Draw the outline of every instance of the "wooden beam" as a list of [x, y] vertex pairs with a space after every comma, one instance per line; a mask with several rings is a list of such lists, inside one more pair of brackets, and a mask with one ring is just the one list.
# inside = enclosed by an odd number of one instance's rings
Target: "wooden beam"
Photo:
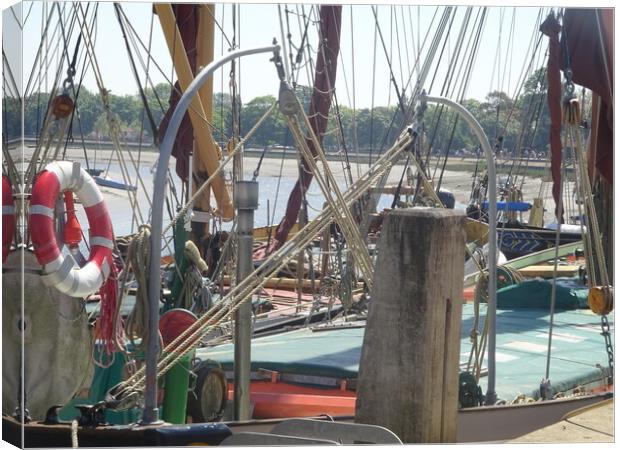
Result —
[[[196, 45], [196, 61], [197, 71], [205, 67], [214, 60], [214, 28], [215, 4], [197, 4], [199, 18]], [[204, 110], [207, 121], [213, 124], [213, 78], [209, 78], [202, 86], [199, 90], [199, 94]], [[196, 206], [205, 211], [210, 211], [211, 185], [205, 189], [203, 194], [197, 199]], [[194, 163], [194, 171], [208, 172], [206, 165], [201, 157], [199, 152], [195, 151], [193, 155]], [[208, 144], [208, 152], [217, 154], [216, 141], [212, 138]], [[200, 186], [195, 185], [192, 192], [195, 192]]]
[[[291, 290], [299, 289], [299, 282], [297, 278], [269, 277], [263, 285], [264, 288]], [[302, 289], [307, 290], [311, 289], [313, 286], [312, 280], [304, 279], [302, 282]], [[223, 275], [223, 285], [230, 285], [231, 280], [229, 275]], [[363, 288], [363, 283], [356, 282], [352, 289], [358, 289]], [[314, 286], [317, 290], [320, 286], [320, 280], [315, 280]]]
[[[554, 265], [532, 265], [518, 270], [519, 274], [525, 277], [530, 278], [540, 277], [548, 279], [553, 277], [554, 269]], [[557, 276], [562, 277], [570, 277], [578, 275], [579, 271], [579, 265], [557, 266]]]
[[[167, 3], [156, 3], [154, 6], [160, 22], [170, 52], [181, 89], [185, 91], [194, 78], [191, 67], [186, 55], [186, 51], [175, 19], [171, 4]], [[214, 143], [210, 128], [205, 120], [207, 116], [200, 96], [195, 96], [188, 111], [194, 130], [194, 136], [197, 143], [197, 152], [204, 163], [209, 173], [215, 173], [219, 165], [218, 155], [213, 151]], [[234, 210], [229, 192], [225, 184], [223, 176], [219, 175], [215, 178], [211, 185], [216, 198], [217, 208], [216, 213], [220, 215], [223, 220], [231, 220], [234, 216]]]

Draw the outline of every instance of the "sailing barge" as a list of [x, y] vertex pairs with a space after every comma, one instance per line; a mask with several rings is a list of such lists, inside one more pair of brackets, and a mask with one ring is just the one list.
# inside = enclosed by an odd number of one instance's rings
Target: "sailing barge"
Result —
[[[160, 155], [155, 174], [150, 228], [143, 226], [127, 245], [126, 263], [113, 233], [113, 223], [96, 181], [78, 164], [49, 153], [52, 143], [60, 149], [75, 112], [75, 57], [62, 91], [55, 91], [32, 160], [21, 174], [7, 145], [2, 147], [8, 164], [3, 166], [3, 297], [24, 291], [32, 301], [24, 311], [3, 301], [8, 313], [3, 328], [3, 385], [19, 395], [3, 398], [3, 433], [15, 445], [37, 446], [106, 445], [275, 444], [330, 444], [339, 442], [400, 443], [399, 437], [386, 428], [354, 423], [357, 382], [365, 325], [355, 320], [363, 317], [374, 293], [374, 256], [381, 255], [381, 246], [369, 249], [366, 241], [374, 188], [385, 183], [388, 170], [405, 156], [418, 168], [418, 185], [432, 206], [444, 207], [419, 155], [424, 141], [424, 113], [429, 103], [451, 107], [472, 128], [486, 155], [488, 178], [488, 247], [486, 269], [478, 259], [478, 293], [488, 293], [463, 306], [461, 347], [469, 346], [482, 316], [489, 322], [478, 349], [462, 369], [459, 396], [461, 409], [450, 433], [433, 439], [472, 441], [506, 439], [526, 431], [560, 419], [568, 411], [606, 399], [613, 388], [613, 351], [611, 344], [613, 293], [604, 259], [582, 153], [578, 174], [589, 231], [584, 237], [589, 303], [593, 311], [548, 311], [513, 304], [504, 310], [496, 286], [510, 270], [497, 267], [498, 234], [494, 153], [481, 127], [463, 106], [444, 97], [427, 95], [423, 90], [432, 60], [422, 66], [410, 99], [398, 97], [404, 128], [372, 166], [343, 192], [328, 165], [322, 147], [334, 89], [342, 7], [322, 6], [319, 11], [320, 42], [308, 114], [303, 110], [278, 44], [231, 52], [215, 61], [198, 35], [213, 33], [213, 5], [154, 5], [179, 78], [169, 110], [158, 130]], [[258, 183], [235, 170], [232, 197], [222, 172], [228, 162], [240, 167], [244, 141], [277, 106], [300, 152], [300, 177], [289, 200], [285, 217], [260, 249], [253, 246], [254, 210], [258, 207]], [[213, 114], [208, 81], [221, 66], [252, 54], [269, 55], [280, 85], [279, 99], [241, 140], [238, 127], [223, 158], [207, 125]], [[261, 288], [297, 259], [297, 315], [306, 307], [302, 319], [308, 326], [324, 305], [316, 288], [317, 278], [328, 274], [311, 253], [313, 249], [338, 254], [339, 274], [333, 280], [345, 288], [340, 304], [350, 314], [343, 320], [282, 332], [282, 327], [293, 323], [268, 318], [262, 331], [280, 333], [252, 339], [252, 306]], [[210, 303], [207, 298], [208, 286], [200, 283], [189, 298], [202, 301], [193, 313], [175, 307], [160, 315], [162, 293], [162, 235], [173, 229], [174, 264], [163, 268], [173, 274], [169, 296], [178, 302], [192, 279], [204, 284], [205, 262], [214, 241], [206, 225], [214, 214], [227, 221], [236, 217], [232, 240], [238, 251], [236, 266], [220, 282], [219, 299]], [[77, 356], [92, 353], [99, 365], [91, 379], [87, 366], [66, 367], [69, 375], [37, 392], [40, 374], [33, 369], [31, 356], [19, 357], [19, 340], [32, 352], [46, 352], [40, 333], [47, 331], [31, 320], [45, 309], [33, 299], [42, 297], [50, 317], [61, 313], [68, 339]], [[177, 172], [187, 187], [187, 201], [164, 230], [163, 215], [170, 154], [177, 156]], [[143, 308], [138, 322], [136, 308], [123, 318], [133, 323], [125, 337], [117, 325], [130, 274], [134, 279], [135, 304]], [[91, 61], [95, 56], [87, 10], [77, 5], [73, 10], [79, 33], [76, 55], [82, 40]], [[305, 196], [313, 177], [320, 187], [327, 206], [311, 221], [304, 210]], [[74, 193], [84, 208], [89, 225], [89, 259], [81, 256], [81, 230], [75, 213]], [[81, 300], [98, 291], [100, 311], [91, 338]], [[235, 344], [208, 345], [215, 330], [233, 320]], [[553, 385], [549, 384], [549, 362], [545, 379], [536, 390], [545, 350], [568, 354], [553, 360]], [[488, 423], [489, 416], [514, 421], [509, 430], [481, 431], [474, 424]], [[293, 415], [314, 416], [323, 414], [339, 415], [337, 422], [281, 420]], [[184, 424], [189, 417], [203, 421], [219, 420], [227, 414], [226, 401], [232, 401], [232, 422]], [[604, 108], [612, 106], [598, 90], [601, 128], [595, 138], [604, 139]], [[571, 98], [566, 103], [573, 120], [565, 125], [573, 131], [579, 124], [577, 103]], [[101, 78], [97, 78], [110, 128], [116, 128]], [[133, 206], [137, 207], [136, 185], [128, 179], [123, 182]], [[608, 15], [592, 9], [600, 29], [609, 30]], [[561, 234], [557, 231], [551, 260], [556, 273]], [[192, 153], [177, 154], [189, 132]], [[129, 25], [119, 5], [114, 7], [121, 26]], [[565, 11], [564, 25], [574, 24], [576, 12]], [[547, 325], [554, 321], [562, 326], [562, 332], [548, 332]], [[312, 298], [303, 298], [303, 282], [308, 282]], [[611, 39], [597, 42], [605, 52], [611, 47]], [[188, 402], [191, 371], [197, 378]], [[216, 207], [209, 205], [209, 189], [213, 189]], [[539, 343], [553, 337], [555, 348]], [[498, 400], [516, 400], [511, 405], [496, 405]], [[474, 258], [470, 246], [458, 250]], [[551, 305], [556, 301], [557, 287], [554, 281]], [[484, 358], [487, 338], [489, 359], [485, 367]], [[70, 392], [83, 391], [68, 402]], [[181, 26], [192, 18], [195, 27]], [[445, 24], [453, 11], [445, 9]], [[552, 399], [557, 393], [571, 398]], [[443, 34], [436, 33], [437, 47]], [[296, 222], [299, 231], [289, 233]]]

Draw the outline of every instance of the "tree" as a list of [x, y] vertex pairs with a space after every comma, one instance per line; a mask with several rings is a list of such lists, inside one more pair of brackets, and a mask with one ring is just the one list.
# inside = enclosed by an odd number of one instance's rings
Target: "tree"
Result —
[[[549, 121], [546, 94], [546, 69], [542, 67], [534, 71], [524, 84], [518, 98], [513, 99], [504, 92], [491, 91], [482, 102], [474, 99], [466, 99], [462, 103], [480, 123], [493, 145], [501, 135], [505, 152], [516, 155], [524, 149], [545, 150], [548, 141]], [[401, 111], [395, 106], [378, 106], [371, 110], [367, 108], [355, 110], [355, 124], [353, 110], [344, 105], [337, 105], [334, 98], [323, 144], [325, 148], [353, 150], [356, 143], [362, 152], [372, 151], [375, 155], [393, 143], [406, 125]], [[441, 106], [430, 105], [423, 118], [428, 144], [441, 153], [464, 148], [472, 152], [480, 144], [466, 123], [444, 108], [440, 117]], [[110, 106], [128, 140], [139, 139], [140, 130], [151, 137], [152, 131], [147, 121], [143, 122], [145, 107], [139, 94], [119, 96], [109, 93]], [[95, 131], [108, 136], [107, 121], [100, 96], [81, 86], [76, 103], [82, 132], [86, 136]], [[293, 142], [285, 120], [277, 108], [249, 140], [248, 145], [259, 147], [276, 145], [287, 146]], [[232, 135], [232, 97], [227, 93], [215, 93], [213, 99], [213, 133], [217, 142], [226, 142]], [[24, 132], [28, 135], [35, 135], [40, 132], [49, 101], [49, 93], [35, 92], [25, 99]], [[235, 100], [240, 117], [240, 129], [242, 137], [248, 133], [255, 123], [276, 100], [273, 96], [259, 96], [243, 104], [240, 97]], [[145, 89], [146, 101], [157, 126], [167, 109], [171, 86], [166, 82]], [[3, 113], [6, 136], [19, 136], [21, 132], [19, 100], [6, 98]], [[312, 87], [297, 85], [294, 90], [307, 114], [312, 96]], [[76, 116], [73, 127], [73, 135], [77, 138], [80, 131]], [[590, 96], [586, 94], [584, 103], [588, 104]], [[590, 111], [585, 105], [582, 111]]]
[[7, 96], [3, 97], [2, 118], [2, 123], [3, 145], [5, 140], [11, 140], [16, 139], [20, 137], [22, 133], [21, 126], [21, 103], [19, 98]]
[[213, 100], [213, 118], [212, 123], [214, 127], [213, 134], [216, 140], [222, 142], [227, 141], [232, 134], [232, 97], [227, 93], [215, 93]]
[[[95, 130], [95, 124], [97, 120], [103, 112], [103, 105], [98, 95], [93, 94], [89, 90], [82, 86], [79, 91], [77, 103], [76, 103], [79, 113], [79, 117], [84, 135], [88, 135]], [[80, 130], [76, 123], [73, 130]], [[74, 132], [74, 136], [78, 134]]]
[[[284, 137], [285, 123], [278, 111], [272, 111], [255, 133], [248, 141], [248, 145], [262, 147], [276, 145], [283, 145]], [[265, 113], [276, 100], [273, 96], [269, 95], [255, 98], [243, 107], [241, 114], [241, 129], [247, 133]]]

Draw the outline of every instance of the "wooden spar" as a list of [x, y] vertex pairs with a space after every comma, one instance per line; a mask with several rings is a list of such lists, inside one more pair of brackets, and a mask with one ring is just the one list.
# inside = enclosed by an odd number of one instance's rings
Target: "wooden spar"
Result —
[[[206, 66], [214, 60], [214, 26], [215, 4], [203, 4], [198, 6], [199, 22], [197, 36], [197, 58], [196, 62], [197, 66], [197, 71]], [[199, 95], [201, 99], [205, 113], [206, 119], [211, 122], [213, 117], [213, 78], [209, 78], [199, 90]]]
[[[154, 7], [159, 19], [170, 52], [181, 89], [184, 93], [194, 78], [181, 36], [177, 26], [171, 4], [165, 3], [155, 3]], [[197, 153], [204, 164], [209, 173], [215, 173], [219, 166], [219, 162], [210, 128], [204, 119], [207, 117], [201, 96], [195, 96], [192, 100], [188, 112], [194, 131], [194, 135], [197, 145]], [[215, 178], [211, 184], [217, 204], [217, 213], [225, 220], [231, 220], [234, 216], [234, 211], [230, 195], [226, 187], [223, 177], [220, 175]]]
[[[267, 280], [263, 283], [263, 288], [273, 289], [292, 290], [300, 288], [300, 285], [298, 279], [273, 276], [265, 279]], [[313, 288], [313, 283], [317, 288], [320, 282], [316, 281], [313, 281], [309, 279], [303, 279], [301, 286], [302, 289], [309, 290]], [[223, 281], [224, 285], [230, 285], [231, 279], [228, 275], [223, 275]], [[364, 284], [359, 282], [354, 285], [353, 289], [362, 289]]]
[[[196, 63], [197, 71], [206, 66], [213, 61], [214, 55], [214, 27], [215, 5], [210, 3], [197, 5], [197, 9], [199, 17], [196, 44]], [[206, 120], [211, 123], [213, 118], [213, 80], [211, 77], [199, 90], [199, 96], [203, 106]], [[197, 200], [195, 206], [204, 211], [211, 211], [210, 205], [211, 187], [209, 186]], [[194, 151], [193, 156], [194, 172], [208, 172], [207, 167], [197, 151]], [[208, 144], [208, 153], [217, 154], [215, 141], [211, 139]], [[201, 186], [194, 185], [193, 193]]]

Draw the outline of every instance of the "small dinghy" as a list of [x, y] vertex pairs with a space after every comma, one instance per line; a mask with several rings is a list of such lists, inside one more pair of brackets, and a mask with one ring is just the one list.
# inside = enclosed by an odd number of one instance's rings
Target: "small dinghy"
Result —
[[99, 186], [130, 191], [137, 191], [137, 186], [132, 186], [116, 180], [110, 178], [106, 176], [107, 177], [98, 176], [94, 176], [93, 178]]

